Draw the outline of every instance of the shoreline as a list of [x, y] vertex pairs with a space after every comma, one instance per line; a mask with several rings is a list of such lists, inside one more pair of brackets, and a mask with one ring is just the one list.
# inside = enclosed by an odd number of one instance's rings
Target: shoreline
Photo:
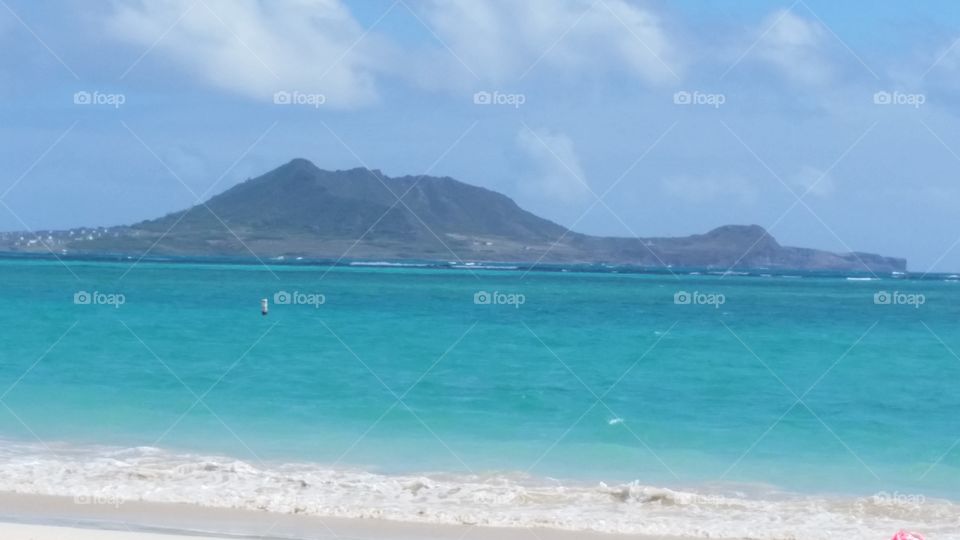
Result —
[[239, 509], [214, 508], [181, 503], [126, 502], [118, 505], [96, 504], [79, 504], [69, 497], [0, 492], [0, 537], [9, 540], [158, 540], [165, 539], [198, 540], [212, 538], [254, 538], [268, 540], [340, 539], [347, 540], [647, 540], [683, 540], [690, 537], [676, 537], [567, 531], [548, 528], [508, 528], [467, 525], [425, 524], [376, 519], [332, 518]]
[[[234, 255], [155, 254], [143, 258], [138, 264], [180, 264], [210, 266], [216, 265], [292, 268], [332, 268], [418, 270], [507, 271], [556, 273], [569, 272], [595, 274], [617, 273], [643, 275], [675, 275], [708, 276], [735, 275], [741, 277], [794, 277], [799, 273], [814, 278], [839, 278], [863, 276], [884, 277], [890, 279], [918, 279], [928, 281], [937, 281], [955, 276], [957, 272], [912, 272], [907, 269], [874, 272], [858, 269], [776, 267], [747, 267], [729, 268], [723, 265], [703, 266], [652, 266], [630, 263], [610, 263], [602, 260], [592, 261], [555, 261], [471, 259], [453, 262], [441, 259], [393, 258], [389, 257], [345, 259], [286, 256], [259, 259]], [[138, 258], [128, 253], [108, 253], [104, 252], [51, 254], [47, 251], [0, 251], [0, 261], [33, 261], [120, 264], [127, 264]]]
[[512, 481], [506, 478], [395, 476], [290, 464], [263, 469], [232, 458], [173, 454], [146, 448], [54, 454], [16, 445], [6, 448], [8, 460], [0, 469], [5, 479], [0, 489], [0, 523], [0, 538], [48, 539], [77, 540], [76, 530], [59, 537], [13, 529], [13, 523], [143, 533], [158, 531], [176, 535], [302, 540], [320, 538], [411, 540], [528, 540], [681, 539], [830, 540], [838, 535], [851, 540], [874, 540], [905, 528], [951, 540], [960, 540], [960, 504], [946, 500], [883, 492], [861, 497], [832, 497], [771, 492], [762, 497], [749, 497], [745, 493], [671, 489], [639, 484], [581, 486]]

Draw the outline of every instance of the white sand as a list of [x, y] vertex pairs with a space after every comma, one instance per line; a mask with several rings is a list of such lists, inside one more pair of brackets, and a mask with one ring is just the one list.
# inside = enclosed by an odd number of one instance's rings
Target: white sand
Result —
[[7, 540], [170, 540], [174, 537], [178, 540], [210, 540], [210, 537], [185, 536], [187, 535], [173, 537], [167, 534], [137, 533], [126, 531], [120, 531], [88, 529], [69, 527], [0, 523], [0, 538]]
[[329, 518], [238, 510], [209, 508], [192, 505], [128, 502], [118, 506], [76, 504], [71, 498], [0, 493], [0, 540], [208, 540], [215, 538], [362, 540], [668, 540], [629, 535], [613, 535], [540, 529], [516, 529], [447, 525], [427, 525], [376, 520]]

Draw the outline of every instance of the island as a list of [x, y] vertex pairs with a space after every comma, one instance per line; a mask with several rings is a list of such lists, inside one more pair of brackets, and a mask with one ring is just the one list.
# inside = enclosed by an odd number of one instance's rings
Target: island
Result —
[[305, 159], [295, 159], [271, 171], [238, 184], [204, 202], [178, 212], [128, 225], [51, 231], [19, 231], [0, 233], [0, 251], [19, 254], [158, 256], [208, 256], [340, 260], [437, 260], [467, 262], [522, 262], [530, 264], [612, 264], [656, 268], [686, 267], [730, 270], [757, 269], [860, 272], [905, 272], [906, 259], [857, 252], [843, 253], [781, 245], [759, 225], [725, 225], [703, 234], [681, 237], [599, 237], [576, 232], [522, 209], [506, 195], [447, 177], [421, 176], [390, 177], [377, 170], [362, 168], [331, 171], [322, 169]]

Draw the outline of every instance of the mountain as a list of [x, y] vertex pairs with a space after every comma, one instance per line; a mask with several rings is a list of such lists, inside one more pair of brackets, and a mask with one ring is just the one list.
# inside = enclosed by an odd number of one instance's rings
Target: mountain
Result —
[[782, 246], [761, 226], [724, 225], [705, 234], [674, 238], [635, 238], [597, 237], [574, 232], [522, 209], [505, 195], [446, 177], [419, 176], [389, 177], [379, 171], [360, 168], [343, 171], [326, 171], [303, 159], [295, 159], [281, 167], [237, 185], [191, 208], [128, 226], [51, 232], [39, 234], [7, 233], [0, 236], [0, 250], [44, 252], [48, 249], [70, 254], [114, 253], [138, 256], [148, 251], [152, 255], [214, 255], [340, 259], [417, 259], [534, 262], [598, 262], [655, 266], [861, 271], [904, 271], [906, 260], [863, 253], [841, 253]]

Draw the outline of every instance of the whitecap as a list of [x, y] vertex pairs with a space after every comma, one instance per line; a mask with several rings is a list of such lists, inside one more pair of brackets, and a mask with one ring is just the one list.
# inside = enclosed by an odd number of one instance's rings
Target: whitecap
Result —
[[521, 473], [471, 474], [417, 474], [391, 475], [305, 463], [255, 464], [225, 456], [174, 453], [150, 447], [132, 448], [78, 447], [0, 442], [0, 490], [8, 492], [86, 498], [120, 504], [130, 501], [195, 504], [208, 507], [245, 509], [326, 517], [387, 519], [397, 521], [523, 528], [543, 528], [670, 537], [832, 540], [863, 540], [885, 538], [900, 528], [922, 530], [932, 538], [956, 538], [956, 516], [960, 514], [960, 504], [927, 498], [922, 503], [877, 495], [857, 498], [775, 493], [747, 496], [735, 490], [716, 488], [683, 489], [652, 486], [636, 482], [613, 484], [576, 482], [534, 477]]

